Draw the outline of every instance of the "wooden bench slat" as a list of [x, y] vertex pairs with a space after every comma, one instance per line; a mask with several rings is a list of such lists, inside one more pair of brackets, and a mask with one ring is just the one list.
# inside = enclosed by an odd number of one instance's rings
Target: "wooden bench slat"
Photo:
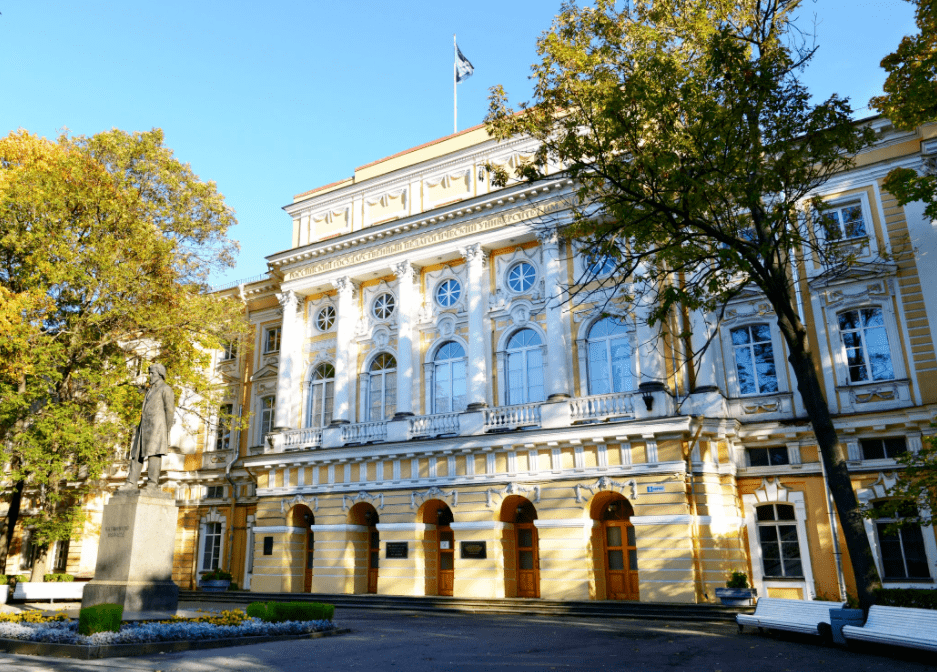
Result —
[[843, 636], [849, 639], [860, 640], [937, 651], [937, 611], [931, 610], [873, 605], [870, 609], [864, 626], [843, 626]]
[[813, 634], [819, 634], [817, 627], [819, 623], [830, 623], [829, 608], [841, 608], [845, 607], [845, 602], [793, 600], [782, 598], [772, 598], [764, 597], [757, 600], [755, 613], [751, 615], [740, 614], [735, 618], [740, 628], [745, 625]]

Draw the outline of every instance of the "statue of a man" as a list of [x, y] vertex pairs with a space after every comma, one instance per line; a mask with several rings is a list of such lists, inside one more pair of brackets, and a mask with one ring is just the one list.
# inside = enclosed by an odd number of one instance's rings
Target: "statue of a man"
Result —
[[148, 461], [146, 490], [157, 490], [162, 456], [169, 452], [169, 433], [174, 417], [174, 394], [170, 386], [165, 382], [166, 370], [162, 364], [155, 363], [149, 367], [149, 385], [145, 395], [140, 422], [135, 432], [132, 445], [130, 467], [127, 480], [120, 490], [124, 491], [137, 489], [144, 461]]

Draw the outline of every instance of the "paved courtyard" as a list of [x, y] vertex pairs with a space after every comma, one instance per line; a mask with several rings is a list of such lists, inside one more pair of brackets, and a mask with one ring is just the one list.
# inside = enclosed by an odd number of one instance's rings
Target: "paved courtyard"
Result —
[[[343, 609], [336, 612], [336, 621], [354, 632], [340, 637], [264, 644], [232, 648], [94, 661], [0, 655], [0, 672], [120, 670], [175, 672], [314, 670], [318, 672], [365, 670], [398, 670], [407, 672], [513, 670], [679, 670], [707, 672], [761, 672], [821, 670], [825, 672], [914, 672], [934, 669], [928, 662], [937, 660], [937, 656], [892, 650], [852, 651], [822, 646], [807, 638], [766, 636], [750, 631], [738, 636], [735, 626], [727, 624], [666, 623], [649, 621], [582, 619], [573, 620], [523, 616], [435, 614]], [[185, 610], [200, 606], [187, 604]]]

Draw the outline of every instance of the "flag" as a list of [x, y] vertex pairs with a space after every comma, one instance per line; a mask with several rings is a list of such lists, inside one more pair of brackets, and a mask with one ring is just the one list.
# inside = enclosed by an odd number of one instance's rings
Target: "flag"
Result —
[[459, 83], [471, 76], [474, 71], [474, 67], [471, 63], [462, 53], [460, 49], [456, 45], [456, 82]]

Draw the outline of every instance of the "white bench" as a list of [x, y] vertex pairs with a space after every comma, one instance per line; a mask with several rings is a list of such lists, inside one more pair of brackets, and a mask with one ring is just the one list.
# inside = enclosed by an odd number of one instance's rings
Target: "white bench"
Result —
[[57, 600], [73, 600], [78, 601], [82, 599], [85, 582], [18, 582], [12, 596], [13, 600], [49, 600], [53, 602]]
[[873, 605], [870, 609], [865, 623], [862, 627], [847, 625], [843, 627], [843, 636], [848, 640], [857, 640], [937, 651], [937, 610], [896, 607]]
[[844, 608], [846, 602], [822, 601], [812, 601], [763, 597], [757, 600], [755, 612], [751, 615], [737, 614], [736, 619], [740, 634], [746, 625], [818, 635], [818, 623], [830, 624], [830, 608]]

